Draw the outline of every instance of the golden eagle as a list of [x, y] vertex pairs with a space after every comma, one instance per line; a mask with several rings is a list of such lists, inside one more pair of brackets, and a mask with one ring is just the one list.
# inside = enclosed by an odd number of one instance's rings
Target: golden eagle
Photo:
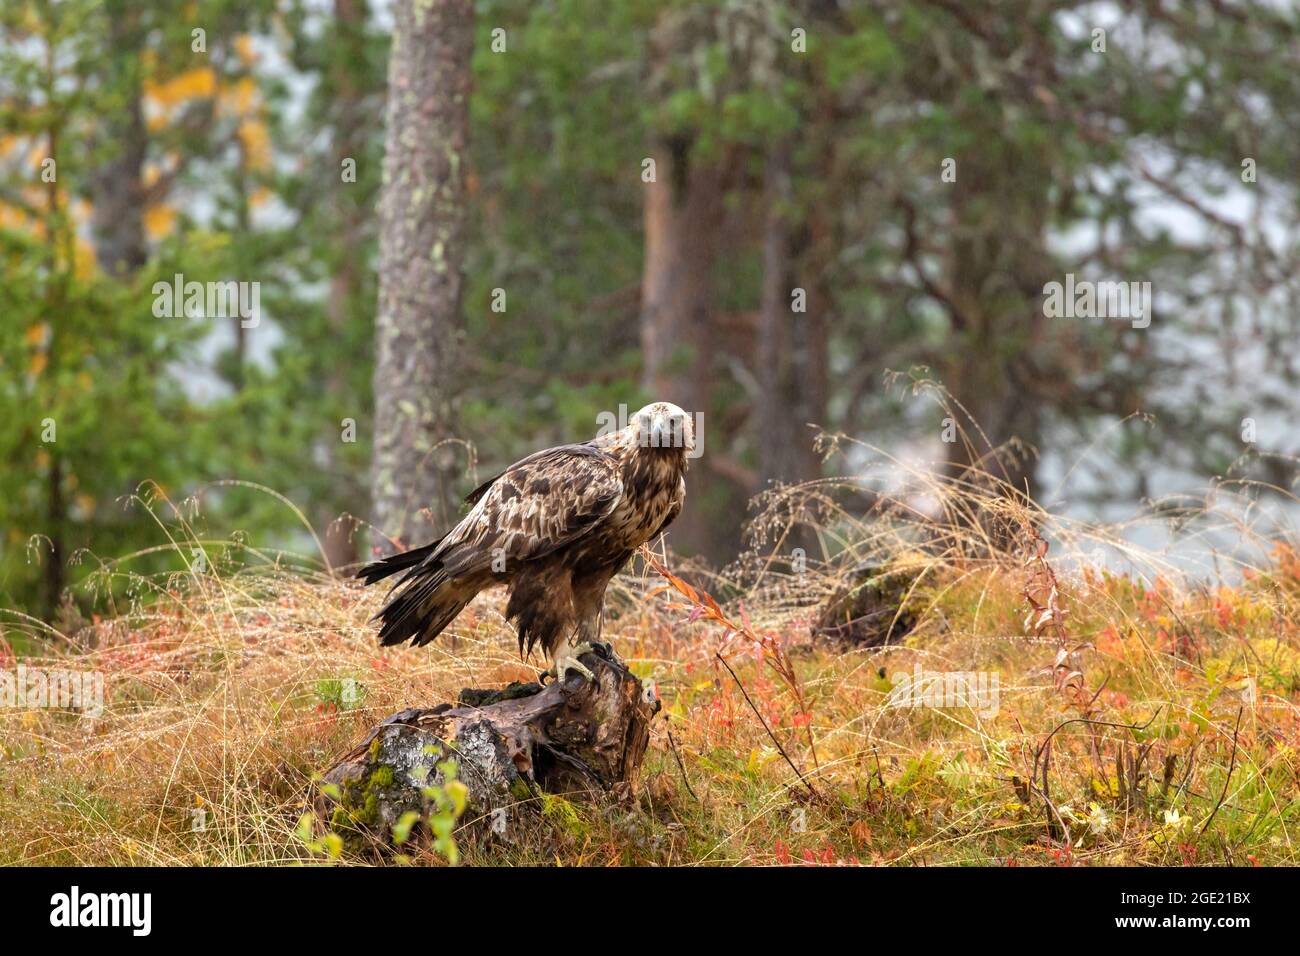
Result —
[[442, 539], [365, 566], [356, 575], [368, 584], [401, 573], [375, 619], [382, 621], [379, 637], [384, 646], [410, 641], [423, 646], [442, 632], [479, 591], [499, 583], [510, 587], [506, 618], [516, 623], [521, 656], [540, 642], [552, 662], [549, 672], [562, 682], [570, 670], [592, 679], [591, 671], [577, 659], [597, 641], [606, 586], [638, 547], [664, 530], [679, 514], [684, 501], [687, 454], [696, 446], [692, 417], [673, 404], [651, 403], [633, 415], [626, 427], [590, 441], [547, 449], [526, 457], [478, 487], [465, 500], [474, 507]]

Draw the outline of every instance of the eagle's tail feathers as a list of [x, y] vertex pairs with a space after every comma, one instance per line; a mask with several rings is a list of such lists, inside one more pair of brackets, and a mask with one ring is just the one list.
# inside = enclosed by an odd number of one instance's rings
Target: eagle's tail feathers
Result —
[[443, 568], [437, 567], [422, 572], [422, 576], [414, 578], [388, 599], [376, 617], [383, 621], [379, 635], [381, 645], [389, 646], [410, 640], [416, 646], [427, 644], [443, 631], [469, 602], [473, 595], [456, 586]]
[[415, 568], [434, 552], [441, 543], [442, 538], [425, 546], [397, 553], [362, 567], [356, 572], [356, 577], [362, 579], [365, 584], [369, 585], [404, 570]]
[[427, 622], [419, 634], [413, 641], [413, 646], [422, 646], [430, 642], [442, 632], [459, 614], [469, 602], [465, 600], [455, 600], [434, 609], [427, 617]]

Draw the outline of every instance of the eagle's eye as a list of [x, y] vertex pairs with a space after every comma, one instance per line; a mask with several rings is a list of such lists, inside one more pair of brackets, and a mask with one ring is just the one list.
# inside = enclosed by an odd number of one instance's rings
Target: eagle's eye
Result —
[[667, 430], [672, 440], [672, 447], [691, 449], [694, 443], [693, 423], [690, 417], [685, 412], [678, 410], [666, 416]]

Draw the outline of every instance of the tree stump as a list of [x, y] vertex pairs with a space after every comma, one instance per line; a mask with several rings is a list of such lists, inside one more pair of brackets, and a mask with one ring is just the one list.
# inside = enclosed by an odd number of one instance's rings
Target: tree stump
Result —
[[595, 675], [595, 683], [572, 672], [562, 684], [513, 683], [503, 690], [462, 689], [459, 703], [408, 709], [387, 718], [324, 775], [325, 785], [316, 809], [338, 830], [360, 832], [381, 844], [392, 844], [393, 827], [412, 813], [424, 820], [435, 807], [430, 793], [445, 783], [442, 761], [455, 760], [457, 778], [468, 790], [468, 807], [461, 819], [458, 836], [477, 836], [508, 816], [513, 804], [534, 799], [537, 791], [579, 799], [591, 799], [606, 795], [619, 800], [634, 796], [640, 766], [649, 740], [649, 723], [662, 705], [620, 661], [597, 650], [580, 657]]

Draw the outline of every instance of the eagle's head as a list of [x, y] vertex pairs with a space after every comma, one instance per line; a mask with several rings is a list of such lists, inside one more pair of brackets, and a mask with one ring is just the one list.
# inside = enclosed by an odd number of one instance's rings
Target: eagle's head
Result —
[[680, 449], [685, 454], [695, 449], [695, 431], [693, 417], [676, 405], [666, 402], [657, 402], [645, 406], [634, 414], [629, 421], [629, 426], [639, 447]]

